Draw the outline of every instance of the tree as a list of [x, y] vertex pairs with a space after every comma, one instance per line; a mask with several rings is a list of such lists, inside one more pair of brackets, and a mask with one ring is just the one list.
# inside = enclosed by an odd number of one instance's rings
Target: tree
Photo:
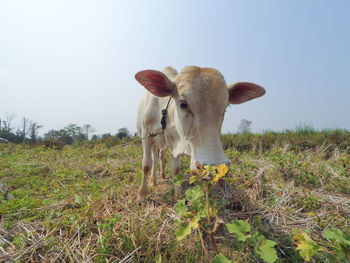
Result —
[[7, 130], [5, 131], [10, 132], [12, 130], [11, 125], [12, 121], [15, 117], [16, 116], [12, 113], [10, 113], [6, 112], [6, 119], [7, 120], [3, 121], [4, 126], [4, 130]]
[[109, 133], [104, 133], [106, 134], [102, 134], [101, 138], [104, 139], [106, 139], [113, 136]]
[[15, 143], [21, 143], [26, 141], [26, 135], [29, 135], [30, 139], [30, 141], [34, 142], [38, 140], [38, 131], [42, 126], [40, 125], [36, 122], [31, 121], [27, 118], [23, 117], [21, 124], [17, 129], [16, 131], [13, 131], [12, 122], [15, 117], [16, 116], [12, 113], [8, 113], [7, 111], [5, 119], [0, 120], [0, 138], [6, 139], [7, 141]]
[[128, 129], [124, 127], [125, 128], [121, 128], [119, 129], [117, 134], [115, 135], [120, 139], [121, 139], [125, 137], [130, 137], [130, 133]]
[[95, 141], [96, 139], [97, 141], [98, 137], [95, 133], [91, 138], [91, 140]]
[[29, 135], [31, 142], [33, 142], [37, 141], [38, 137], [38, 130], [44, 126], [37, 124], [39, 123], [33, 122], [31, 120], [29, 128]]
[[24, 117], [23, 116], [22, 123], [22, 134], [23, 138], [27, 135], [28, 131], [27, 128], [29, 120]]
[[28, 133], [28, 126], [29, 120], [24, 117], [23, 118], [21, 124], [22, 127], [19, 127], [16, 132], [16, 136], [20, 138], [22, 142], [24, 141], [26, 136]]
[[57, 140], [65, 144], [71, 144], [74, 142], [87, 140], [87, 136], [83, 131], [83, 129], [79, 126], [75, 124], [69, 124], [69, 125], [62, 129], [57, 131], [58, 130], [51, 130], [45, 134], [44, 135], [44, 140], [46, 141], [53, 140]]
[[6, 112], [6, 115], [5, 120], [0, 121], [1, 122], [0, 126], [0, 138], [1, 138], [10, 142], [19, 143], [23, 141], [22, 136], [19, 136], [18, 132], [16, 132], [16, 134], [12, 132], [12, 125], [11, 127], [12, 121], [15, 117], [16, 116], [12, 113], [10, 113]]
[[89, 139], [89, 134], [90, 132], [94, 132], [96, 130], [89, 124], [84, 124], [82, 127], [82, 128], [85, 133], [87, 139]]
[[48, 131], [48, 132], [44, 134], [43, 138], [45, 139], [43, 140], [52, 139], [57, 139], [61, 137], [61, 135], [60, 131], [55, 130], [52, 130]]
[[75, 124], [71, 124], [73, 123], [69, 124], [64, 128], [71, 137], [72, 137], [73, 141], [75, 141], [75, 140], [78, 135], [79, 134], [83, 132], [82, 128]]
[[48, 132], [44, 134], [44, 141], [59, 141], [65, 144], [72, 144], [73, 142], [73, 140], [69, 133], [64, 129], [60, 129], [62, 130], [51, 130]]
[[75, 137], [74, 141], [81, 142], [89, 139], [88, 138], [86, 135], [87, 134], [82, 133], [78, 133]]
[[242, 119], [238, 128], [237, 131], [239, 133], [251, 132], [251, 125], [252, 121], [249, 121], [245, 119]]

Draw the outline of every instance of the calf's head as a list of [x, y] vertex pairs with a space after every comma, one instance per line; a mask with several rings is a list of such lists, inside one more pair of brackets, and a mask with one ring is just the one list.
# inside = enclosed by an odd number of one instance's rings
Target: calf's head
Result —
[[154, 95], [160, 97], [171, 96], [175, 102], [174, 117], [173, 121], [178, 135], [182, 143], [185, 143], [190, 152], [191, 160], [191, 168], [195, 168], [196, 161], [203, 165], [209, 164], [214, 165], [223, 163], [230, 164], [224, 153], [220, 139], [221, 128], [226, 109], [229, 103], [234, 104], [239, 104], [264, 95], [265, 89], [255, 84], [246, 82], [240, 82], [227, 86], [223, 77], [219, 71], [211, 68], [201, 68], [192, 66], [188, 66], [181, 71], [173, 81], [160, 71], [146, 70], [138, 72], [135, 77], [146, 89]]

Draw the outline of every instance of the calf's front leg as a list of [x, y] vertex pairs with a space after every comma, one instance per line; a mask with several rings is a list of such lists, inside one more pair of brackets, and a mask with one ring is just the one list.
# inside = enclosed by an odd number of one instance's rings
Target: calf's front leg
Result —
[[[181, 169], [181, 161], [180, 157], [173, 157], [171, 165], [172, 174], [174, 179], [180, 171]], [[180, 195], [180, 186], [179, 186], [175, 184], [174, 198], [174, 202], [175, 200], [176, 202]]]

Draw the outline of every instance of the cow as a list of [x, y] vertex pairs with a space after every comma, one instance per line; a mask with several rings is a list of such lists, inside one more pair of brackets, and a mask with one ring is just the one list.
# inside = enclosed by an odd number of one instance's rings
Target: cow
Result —
[[[137, 130], [142, 139], [143, 156], [142, 165], [142, 182], [139, 192], [139, 199], [144, 199], [148, 192], [148, 174], [151, 169], [151, 179], [153, 186], [157, 185], [157, 176], [156, 167], [160, 158], [160, 176], [165, 179], [165, 154], [168, 147], [172, 154], [171, 170], [174, 177], [181, 170], [180, 156], [185, 154], [190, 156], [190, 168], [194, 169], [198, 163], [202, 165], [216, 165], [225, 163], [229, 166], [229, 161], [224, 152], [220, 138], [221, 128], [227, 106], [231, 104], [240, 104], [264, 95], [266, 91], [259, 85], [248, 82], [239, 82], [227, 86], [223, 76], [219, 71], [213, 68], [202, 68], [194, 66], [187, 66], [179, 73], [171, 67], [166, 67], [162, 72], [154, 70], [144, 70], [136, 73], [135, 77], [137, 81], [145, 87], [147, 91], [139, 105], [137, 119]], [[161, 121], [162, 109], [167, 109], [165, 124], [162, 132]], [[175, 189], [175, 196], [178, 195], [177, 191]]]

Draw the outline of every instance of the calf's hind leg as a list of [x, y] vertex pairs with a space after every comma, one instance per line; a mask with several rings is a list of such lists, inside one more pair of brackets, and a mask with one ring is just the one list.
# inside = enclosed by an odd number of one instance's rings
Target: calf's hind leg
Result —
[[152, 166], [151, 175], [152, 185], [155, 186], [157, 185], [157, 174], [158, 156], [158, 150], [156, 144], [153, 144], [151, 148], [152, 150]]
[[161, 148], [159, 152], [159, 157], [161, 162], [160, 165], [160, 172], [161, 178], [165, 179], [166, 177], [165, 178], [165, 173], [166, 157], [166, 148]]
[[148, 192], [148, 173], [151, 168], [152, 164], [152, 160], [151, 155], [152, 154], [151, 147], [151, 142], [150, 138], [145, 138], [142, 142], [143, 152], [142, 171], [143, 175], [142, 176], [142, 183], [139, 192], [139, 198], [141, 199], [145, 198]]

